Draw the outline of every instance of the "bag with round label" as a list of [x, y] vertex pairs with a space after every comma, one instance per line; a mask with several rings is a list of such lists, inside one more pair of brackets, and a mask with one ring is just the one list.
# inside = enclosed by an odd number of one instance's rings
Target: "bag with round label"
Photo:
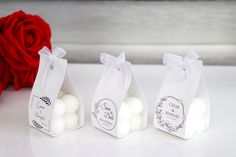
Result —
[[94, 96], [92, 101], [91, 112], [92, 125], [101, 130], [105, 132], [118, 138], [124, 137], [131, 131], [138, 131], [143, 129], [146, 127], [147, 119], [147, 107], [145, 99], [141, 89], [132, 71], [131, 63], [125, 60], [125, 53], [123, 52], [117, 57], [105, 53], [101, 53], [100, 60], [105, 66], [105, 69], [96, 89]]
[[198, 59], [198, 55], [193, 51], [191, 51], [183, 57], [177, 55], [166, 53], [163, 58], [163, 62], [166, 66], [166, 73], [160, 90], [155, 108], [154, 117], [154, 127], [179, 137], [186, 139], [191, 138], [195, 134], [203, 131], [207, 129], [209, 125], [210, 105], [208, 93], [206, 85], [204, 78], [203, 69], [203, 62]]
[[62, 58], [66, 53], [64, 49], [58, 47], [50, 51], [47, 47], [43, 47], [39, 52], [40, 57], [40, 61], [38, 71], [31, 93], [29, 102], [28, 115], [29, 124], [34, 127], [38, 129], [55, 137], [67, 132], [80, 128], [84, 125], [84, 114], [83, 103], [80, 94], [74, 84], [70, 76], [67, 66], [67, 60]]

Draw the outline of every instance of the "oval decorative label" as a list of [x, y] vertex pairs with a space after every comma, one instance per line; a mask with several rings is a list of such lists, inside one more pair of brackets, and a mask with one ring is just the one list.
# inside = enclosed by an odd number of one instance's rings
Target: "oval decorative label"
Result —
[[95, 102], [93, 116], [96, 118], [97, 122], [100, 126], [106, 130], [110, 131], [111, 130], [115, 128], [117, 120], [117, 111], [115, 103], [110, 99], [109, 98], [106, 98], [102, 99], [96, 103]]

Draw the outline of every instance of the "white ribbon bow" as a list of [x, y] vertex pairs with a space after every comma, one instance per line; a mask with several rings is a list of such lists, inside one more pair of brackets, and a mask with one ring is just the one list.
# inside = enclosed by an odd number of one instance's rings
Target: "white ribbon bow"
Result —
[[179, 70], [179, 74], [176, 79], [176, 80], [180, 79], [180, 77], [185, 79], [190, 72], [189, 66], [195, 61], [199, 58], [198, 54], [192, 50], [189, 52], [183, 57], [177, 55], [171, 54], [168, 53], [164, 54], [163, 59], [163, 64], [164, 64], [172, 68], [177, 68]]
[[52, 52], [45, 46], [39, 51], [39, 55], [42, 56], [44, 56], [48, 58], [48, 62], [46, 66], [45, 67], [45, 71], [42, 78], [42, 87], [44, 88], [45, 83], [48, 76], [50, 70], [53, 70], [54, 65], [54, 61], [58, 58], [61, 58], [65, 56], [66, 55], [66, 51], [63, 49], [59, 47], [56, 48], [52, 50]]
[[105, 53], [101, 53], [100, 56], [100, 62], [104, 64], [105, 65], [116, 65], [118, 69], [118, 70], [122, 70], [124, 72], [125, 78], [125, 87], [128, 88], [131, 81], [130, 73], [130, 69], [126, 66], [121, 66], [124, 65], [126, 61], [125, 58], [125, 52], [121, 52], [118, 57], [115, 57], [109, 54]]
[[66, 55], [66, 51], [63, 49], [59, 47], [56, 48], [52, 50], [52, 52], [45, 46], [39, 51], [39, 55], [45, 55], [49, 57], [50, 61], [52, 61], [56, 58], [61, 58], [65, 56]]
[[118, 57], [115, 57], [109, 54], [105, 53], [101, 53], [100, 56], [100, 62], [106, 65], [108, 64], [119, 65], [124, 64], [125, 62], [125, 52], [121, 52]]

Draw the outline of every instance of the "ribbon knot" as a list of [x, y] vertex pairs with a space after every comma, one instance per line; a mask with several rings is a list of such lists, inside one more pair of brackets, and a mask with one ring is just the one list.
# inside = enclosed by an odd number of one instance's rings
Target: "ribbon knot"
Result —
[[66, 55], [66, 51], [63, 49], [59, 47], [56, 48], [52, 50], [52, 53], [45, 45], [39, 52], [38, 54], [42, 57], [43, 56], [49, 59], [48, 60], [48, 61], [46, 65], [45, 64], [45, 68], [42, 79], [42, 87], [44, 88], [45, 83], [48, 76], [50, 70], [53, 70], [54, 66], [54, 63], [57, 58], [61, 58], [65, 56]]
[[192, 63], [199, 58], [198, 54], [192, 50], [192, 51], [189, 52], [183, 57], [177, 55], [171, 54], [168, 53], [164, 54], [163, 60], [163, 64], [167, 65], [168, 66], [184, 66], [188, 65]]
[[163, 60], [163, 64], [167, 65], [169, 67], [173, 68], [177, 68], [179, 71], [179, 76], [177, 78], [178, 80], [181, 76], [181, 78], [184, 77], [185, 79], [190, 72], [190, 70], [189, 66], [200, 57], [198, 55], [195, 51], [192, 50], [189, 52], [183, 57], [176, 55], [168, 53], [164, 54]]
[[101, 53], [100, 58], [100, 62], [106, 65], [107, 64], [109, 64], [120, 65], [125, 63], [125, 52], [121, 52], [118, 57], [115, 57], [109, 54], [105, 53]]
[[66, 55], [66, 51], [63, 49], [59, 47], [56, 48], [52, 50], [52, 53], [45, 45], [39, 52], [40, 57], [41, 55], [48, 56], [51, 61], [57, 58], [61, 58], [65, 56]]

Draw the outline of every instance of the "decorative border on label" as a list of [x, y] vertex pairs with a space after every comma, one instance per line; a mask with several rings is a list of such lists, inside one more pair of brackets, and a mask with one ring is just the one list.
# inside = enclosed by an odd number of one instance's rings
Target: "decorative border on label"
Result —
[[48, 106], [52, 105], [51, 104], [50, 98], [46, 96], [40, 97], [40, 99]]
[[[157, 121], [160, 125], [161, 127], [165, 128], [168, 132], [173, 133], [171, 132], [176, 132], [181, 128], [183, 128], [185, 120], [186, 120], [185, 115], [184, 109], [183, 100], [175, 98], [174, 96], [167, 96], [162, 98], [161, 98], [157, 105], [155, 110], [156, 112], [155, 111]], [[182, 120], [180, 124], [176, 125], [174, 125], [167, 121], [163, 119], [163, 105], [169, 98], [174, 99], [182, 105]]]

